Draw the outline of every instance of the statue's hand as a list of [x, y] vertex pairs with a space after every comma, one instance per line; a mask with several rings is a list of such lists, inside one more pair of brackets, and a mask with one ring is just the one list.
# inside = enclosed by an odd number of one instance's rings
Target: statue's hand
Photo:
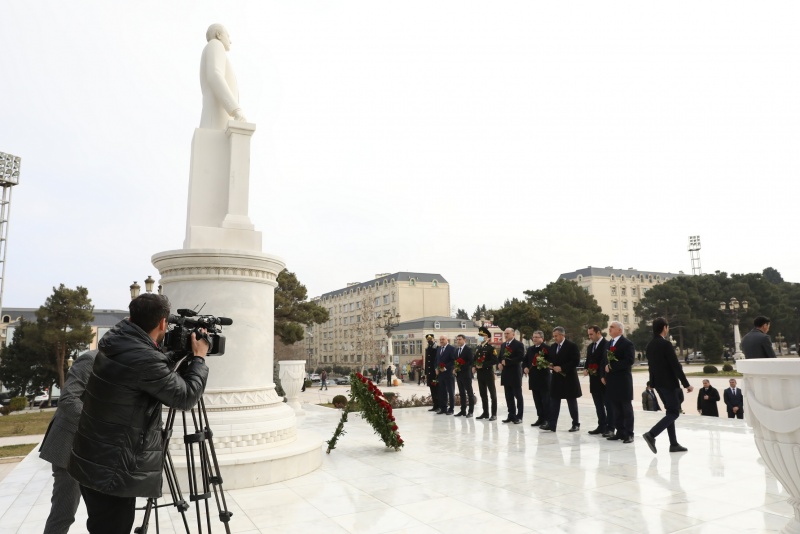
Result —
[[232, 112], [232, 115], [235, 121], [247, 122], [247, 120], [243, 113], [242, 114], [241, 108], [238, 108]]

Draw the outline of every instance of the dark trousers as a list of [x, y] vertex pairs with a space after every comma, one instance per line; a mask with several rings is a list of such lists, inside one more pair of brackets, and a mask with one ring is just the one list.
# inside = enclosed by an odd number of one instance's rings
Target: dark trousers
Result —
[[455, 395], [455, 390], [454, 377], [452, 373], [447, 371], [444, 371], [437, 375], [439, 380], [440, 396], [439, 406], [440, 410], [450, 411], [450, 412], [454, 411]]
[[734, 418], [743, 419], [743, 417], [744, 413], [743, 408], [740, 408], [738, 412], [734, 413], [731, 408], [728, 408], [728, 418]]
[[[477, 376], [478, 380], [479, 392], [481, 398], [483, 413], [488, 414], [495, 417], [497, 413], [497, 405], [496, 380], [493, 373], [483, 373], [479, 372]], [[487, 389], [491, 400], [491, 413], [489, 410], [489, 405], [487, 395]]]
[[551, 398], [549, 390], [534, 389], [536, 390], [532, 390], [532, 394], [537, 414], [537, 422], [545, 422], [549, 421], [549, 413], [551, 401]]
[[429, 387], [431, 394], [431, 398], [433, 405], [434, 410], [439, 408], [439, 397], [438, 384], [434, 386], [429, 386]]
[[601, 390], [600, 392], [592, 392], [591, 394], [595, 407], [598, 420], [598, 428], [606, 431], [610, 428], [614, 428], [613, 420], [607, 407], [605, 391]]
[[79, 486], [88, 512], [87, 529], [90, 534], [130, 534], [133, 525], [135, 514], [135, 497], [125, 498], [106, 495], [84, 486]]
[[[551, 396], [550, 413], [550, 419], [548, 424], [554, 431], [556, 428], [560, 412], [561, 399], [553, 398]], [[580, 424], [578, 407], [576, 398], [570, 398], [566, 399], [569, 412], [572, 419], [572, 424], [576, 426]]]
[[621, 401], [613, 400], [610, 402], [614, 417], [614, 425], [616, 429], [616, 433], [622, 436], [633, 436], [634, 415], [633, 413], [632, 400], [627, 400]]
[[472, 414], [474, 410], [475, 399], [473, 389], [471, 374], [470, 372], [467, 376], [461, 375], [456, 376], [460, 399], [460, 409], [461, 413], [465, 413], [467, 405], [468, 407], [468, 413]]
[[649, 431], [652, 436], [656, 437], [666, 429], [668, 433], [670, 444], [674, 445], [678, 444], [676, 436], [675, 423], [680, 414], [680, 404], [675, 390], [671, 388], [655, 388], [663, 403], [665, 411], [665, 416], [654, 425]]
[[524, 404], [521, 380], [511, 379], [512, 384], [508, 385], [504, 385], [505, 396], [508, 409], [508, 417], [513, 420], [519, 419], [523, 419], [523, 412]]
[[80, 485], [70, 476], [66, 470], [53, 464], [52, 466], [53, 478], [53, 488], [51, 500], [51, 509], [44, 528], [44, 534], [66, 534], [75, 519], [75, 514], [79, 506], [81, 496]]

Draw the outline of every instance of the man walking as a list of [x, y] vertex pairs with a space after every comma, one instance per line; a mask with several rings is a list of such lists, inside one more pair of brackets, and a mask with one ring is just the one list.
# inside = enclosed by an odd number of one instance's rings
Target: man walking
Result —
[[326, 391], [328, 389], [327, 384], [327, 372], [323, 369], [321, 373], [320, 372], [320, 377], [321, 385], [320, 390], [323, 390], [323, 387]]
[[438, 414], [454, 415], [454, 406], [455, 388], [453, 371], [455, 359], [455, 350], [445, 335], [441, 335], [439, 339], [439, 347], [436, 357], [436, 369], [440, 398], [439, 402], [440, 408]]
[[643, 436], [652, 452], [656, 453], [655, 439], [662, 431], [667, 430], [670, 443], [670, 452], [684, 452], [688, 450], [678, 443], [674, 424], [681, 412], [679, 399], [677, 394], [680, 390], [679, 381], [690, 394], [694, 389], [689, 383], [682, 369], [672, 344], [667, 339], [669, 328], [667, 321], [660, 317], [655, 319], [652, 326], [655, 337], [650, 341], [646, 349], [646, 357], [649, 368], [650, 384], [656, 389], [664, 405], [665, 416], [659, 421], [647, 432]]
[[[483, 412], [475, 419], [487, 419], [490, 421], [496, 421], [497, 405], [496, 380], [494, 372], [494, 367], [498, 360], [497, 358], [498, 354], [496, 349], [490, 344], [491, 338], [491, 334], [487, 327], [481, 326], [478, 332], [479, 346], [476, 351], [474, 372], [475, 371], [477, 377]], [[491, 401], [491, 407], [489, 404], [489, 398]]]
[[560, 412], [561, 400], [566, 399], [570, 415], [572, 419], [572, 426], [568, 432], [578, 432], [580, 427], [577, 399], [583, 395], [577, 373], [577, 367], [580, 362], [580, 351], [577, 345], [565, 338], [565, 328], [558, 326], [553, 331], [554, 344], [549, 349], [550, 356], [549, 360], [552, 366], [551, 401], [549, 413], [549, 422], [540, 426], [540, 429], [555, 432]]
[[611, 404], [615, 419], [616, 433], [606, 439], [613, 440], [622, 440], [625, 444], [633, 443], [633, 431], [634, 419], [632, 403], [633, 397], [633, 387], [631, 370], [635, 360], [635, 351], [633, 343], [624, 337], [624, 326], [618, 321], [612, 321], [609, 327], [609, 333], [612, 338], [606, 355], [608, 362], [605, 368], [606, 374], [604, 378], [606, 387], [606, 394]]
[[771, 339], [767, 334], [770, 327], [770, 319], [763, 316], [759, 316], [754, 319], [754, 328], [741, 339], [741, 348], [745, 355], [745, 359], [768, 358], [776, 358], [772, 345]]
[[[456, 377], [460, 399], [460, 412], [455, 416], [473, 417], [475, 400], [472, 383], [473, 373], [472, 375], [473, 356], [472, 351], [466, 344], [466, 337], [462, 334], [458, 334], [456, 338], [457, 347], [456, 352], [456, 363], [459, 367]], [[465, 410], [468, 405], [468, 411]]]
[[737, 381], [734, 379], [730, 379], [729, 382], [730, 387], [725, 390], [724, 395], [724, 399], [727, 409], [728, 418], [734, 418], [743, 419], [744, 410], [743, 409], [743, 398], [742, 391], [737, 386]]
[[504, 388], [508, 411], [508, 417], [501, 422], [506, 423], [522, 424], [524, 403], [522, 391], [522, 362], [524, 358], [525, 349], [523, 344], [515, 338], [515, 332], [513, 328], [505, 328], [504, 333], [504, 341], [499, 356], [501, 363], [497, 366], [501, 371], [501, 384]]
[[606, 437], [613, 435], [614, 424], [609, 402], [606, 397], [606, 386], [603, 380], [607, 363], [606, 355], [608, 342], [604, 337], [598, 325], [592, 325], [587, 331], [590, 344], [587, 350], [587, 355], [585, 367], [583, 374], [589, 377], [590, 392], [594, 403], [598, 420], [598, 426], [587, 433], [594, 435], [600, 434]]
[[537, 367], [538, 356], [547, 359], [548, 348], [544, 343], [543, 331], [537, 330], [532, 335], [533, 344], [526, 352], [524, 364], [524, 373], [528, 375], [528, 384], [532, 394], [537, 414], [537, 420], [530, 425], [536, 427], [546, 423], [549, 419], [551, 376], [551, 371], [549, 368], [541, 369]]

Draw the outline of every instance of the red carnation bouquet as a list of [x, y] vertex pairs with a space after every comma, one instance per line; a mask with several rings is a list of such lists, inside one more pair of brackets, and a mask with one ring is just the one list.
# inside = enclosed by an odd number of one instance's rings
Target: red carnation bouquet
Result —
[[596, 376], [598, 371], [598, 364], [589, 364], [587, 368], [588, 371], [591, 376]]
[[549, 354], [549, 353], [546, 347], [543, 347], [540, 352], [535, 355], [533, 363], [536, 368], [540, 370], [545, 370], [550, 368], [551, 362], [546, 358]]
[[446, 370], [446, 366], [443, 362], [438, 365], [438, 369], [440, 373], [444, 373]]
[[477, 357], [476, 362], [476, 368], [480, 369], [482, 368], [486, 358], [486, 354], [481, 354]]
[[618, 361], [618, 359], [615, 354], [616, 348], [617, 347], [614, 346], [610, 347], [607, 353], [607, 357], [609, 364], [610, 365], [612, 361], [613, 362]]
[[458, 357], [455, 361], [454, 368], [455, 373], [458, 373], [465, 364], [466, 366], [466, 361], [462, 358]]

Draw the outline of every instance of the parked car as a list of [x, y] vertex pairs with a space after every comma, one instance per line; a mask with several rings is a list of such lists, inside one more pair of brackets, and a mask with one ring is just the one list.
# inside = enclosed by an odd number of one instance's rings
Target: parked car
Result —
[[0, 405], [2, 406], [6, 406], [10, 405], [11, 399], [13, 397], [10, 392], [1, 392], [0, 395]]
[[702, 351], [695, 351], [687, 356], [689, 362], [700, 362], [705, 361], [704, 356]]
[[42, 391], [40, 394], [35, 396], [33, 400], [33, 402], [34, 406], [38, 406], [43, 403], [50, 400], [50, 397], [47, 391]]
[[335, 383], [338, 385], [350, 385], [350, 379], [349, 375], [344, 377], [340, 377], [335, 379]]

